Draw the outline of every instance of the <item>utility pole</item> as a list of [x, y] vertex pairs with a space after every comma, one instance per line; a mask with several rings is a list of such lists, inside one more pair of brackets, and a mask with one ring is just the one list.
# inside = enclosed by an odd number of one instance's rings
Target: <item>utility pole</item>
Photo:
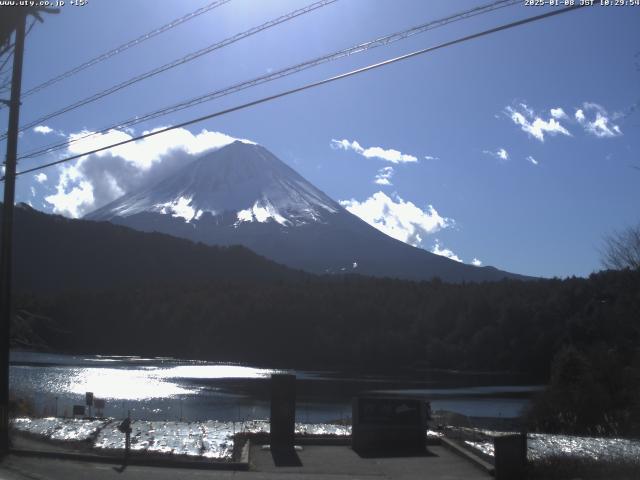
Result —
[[2, 220], [2, 235], [0, 249], [0, 419], [0, 456], [8, 453], [10, 444], [9, 433], [9, 362], [10, 340], [11, 306], [13, 219], [15, 196], [15, 188], [21, 85], [24, 48], [26, 16], [29, 12], [25, 9], [18, 17], [15, 32], [15, 44], [12, 75], [10, 106], [8, 127], [7, 148], [4, 177], [4, 200]]

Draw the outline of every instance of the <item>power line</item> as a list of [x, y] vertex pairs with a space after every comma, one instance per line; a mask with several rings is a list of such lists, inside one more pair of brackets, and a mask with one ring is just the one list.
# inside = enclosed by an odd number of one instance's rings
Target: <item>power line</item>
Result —
[[5, 47], [0, 50], [0, 56], [5, 54], [8, 51], [14, 48], [15, 47], [15, 43], [10, 43]]
[[3, 62], [0, 66], [0, 74], [2, 71], [8, 63], [9, 61], [13, 56], [13, 50], [11, 50], [7, 55], [4, 61]]
[[406, 54], [344, 73], [269, 96], [187, 121], [179, 124], [108, 145], [42, 165], [18, 172], [16, 176], [22, 175], [71, 161], [89, 155], [164, 133], [220, 116], [244, 109], [326, 84], [333, 82], [424, 54], [489, 35], [495, 33], [527, 24], [582, 8], [589, 5], [575, 5], [506, 24], [453, 40]]
[[105, 133], [115, 128], [126, 128], [143, 122], [183, 110], [258, 85], [279, 79], [322, 64], [348, 56], [392, 43], [451, 23], [483, 14], [502, 8], [521, 3], [520, 0], [499, 0], [488, 4], [416, 26], [343, 49], [252, 79], [248, 80], [151, 112], [141, 116], [137, 116], [102, 129], [98, 131], [76, 136], [72, 139], [56, 144], [50, 144], [22, 155], [20, 159], [36, 157], [40, 155], [64, 148], [74, 143], [98, 134]]
[[[320, 0], [301, 8], [290, 12], [277, 18], [264, 23], [260, 25], [194, 52], [142, 74], [115, 85], [109, 88], [54, 112], [48, 114], [20, 127], [20, 131], [24, 131], [50, 119], [58, 116], [98, 100], [134, 84], [152, 77], [173, 68], [186, 63], [207, 54], [232, 44], [240, 40], [256, 34], [262, 31], [298, 17], [335, 2], [338, 0]], [[0, 136], [0, 140], [5, 139], [7, 134]]]
[[61, 74], [35, 86], [23, 93], [21, 98], [24, 98], [53, 85], [80, 72], [88, 68], [123, 52], [171, 29], [194, 18], [231, 1], [232, 0], [217, 0], [198, 9], [172, 21], [160, 27], [138, 37], [93, 58]]

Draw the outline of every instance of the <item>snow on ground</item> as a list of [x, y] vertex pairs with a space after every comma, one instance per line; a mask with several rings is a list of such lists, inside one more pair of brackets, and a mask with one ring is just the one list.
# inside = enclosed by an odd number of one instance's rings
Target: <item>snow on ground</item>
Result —
[[[600, 460], [630, 460], [640, 458], [640, 441], [618, 438], [587, 437], [552, 434], [528, 433], [527, 438], [528, 449], [527, 454], [528, 459], [534, 461], [557, 455], [568, 455], [587, 459]], [[467, 434], [471, 434], [476, 438], [472, 440], [464, 440], [467, 445], [491, 457], [494, 457], [494, 450], [493, 437], [508, 434], [512, 434], [516, 432], [501, 432], [478, 429], [465, 428]]]
[[[221, 460], [231, 460], [234, 443], [233, 438], [236, 433], [269, 433], [269, 420], [253, 420], [242, 422], [221, 422], [213, 420], [193, 422], [157, 421], [140, 421], [132, 421], [131, 447], [132, 451], [192, 456]], [[117, 428], [120, 420], [108, 419], [91, 420], [56, 418], [15, 418], [12, 424], [16, 430], [33, 434], [46, 439], [61, 441], [91, 441], [94, 448], [109, 451], [124, 449], [124, 436]], [[615, 438], [604, 438], [528, 433], [528, 456], [531, 461], [559, 454], [564, 454], [597, 460], [604, 459], [640, 459], [640, 441]], [[494, 456], [493, 437], [511, 433], [469, 428], [457, 428], [448, 433], [454, 436], [462, 435], [473, 440], [464, 441], [469, 446], [489, 456]], [[347, 436], [351, 435], [351, 427], [342, 425], [296, 423], [295, 430], [298, 435], [326, 435]], [[428, 436], [441, 436], [439, 432], [427, 431]]]
[[[132, 421], [131, 446], [132, 451], [181, 455], [222, 460], [231, 460], [234, 443], [233, 438], [236, 433], [244, 432], [251, 433], [269, 433], [269, 424], [268, 420], [255, 420], [243, 422], [221, 422], [213, 420], [197, 422], [155, 421]], [[13, 420], [13, 427], [19, 431], [27, 432], [46, 439], [74, 441], [85, 441], [93, 439], [93, 448], [109, 451], [125, 449], [125, 435], [118, 430], [119, 421], [111, 419], [94, 420], [50, 418], [18, 418]], [[347, 426], [324, 424], [296, 424], [296, 433], [312, 435], [337, 435], [342, 436], [351, 434], [351, 428]]]
[[17, 418], [12, 421], [13, 427], [18, 430], [54, 440], [69, 441], [86, 441], [100, 429], [104, 427], [110, 420], [103, 419], [99, 420], [67, 419], [49, 417], [47, 418]]

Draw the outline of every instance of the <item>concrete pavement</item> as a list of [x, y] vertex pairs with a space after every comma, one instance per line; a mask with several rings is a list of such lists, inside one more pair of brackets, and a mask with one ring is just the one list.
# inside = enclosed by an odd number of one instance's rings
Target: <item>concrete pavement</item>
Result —
[[426, 456], [379, 458], [361, 458], [347, 446], [330, 446], [306, 445], [298, 454], [301, 466], [289, 467], [276, 467], [270, 451], [261, 450], [260, 445], [253, 445], [250, 454], [250, 471], [226, 471], [130, 466], [125, 469], [109, 464], [71, 460], [9, 456], [0, 464], [0, 480], [27, 480], [61, 479], [70, 480], [93, 479], [151, 479], [155, 480], [194, 479], [229, 479], [246, 480], [298, 479], [305, 480], [380, 479], [407, 480], [428, 478], [434, 480], [485, 480], [493, 477], [461, 456], [442, 446], [431, 446]]

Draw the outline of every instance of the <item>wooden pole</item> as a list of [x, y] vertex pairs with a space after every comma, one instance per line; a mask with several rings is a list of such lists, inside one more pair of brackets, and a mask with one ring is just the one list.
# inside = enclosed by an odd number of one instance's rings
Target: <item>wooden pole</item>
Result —
[[12, 280], [13, 221], [15, 194], [15, 187], [21, 87], [26, 17], [26, 9], [18, 20], [15, 33], [15, 43], [11, 90], [6, 159], [5, 163], [4, 200], [2, 220], [2, 234], [0, 248], [0, 384], [0, 455], [7, 454], [10, 446], [9, 431], [9, 361], [10, 339]]

